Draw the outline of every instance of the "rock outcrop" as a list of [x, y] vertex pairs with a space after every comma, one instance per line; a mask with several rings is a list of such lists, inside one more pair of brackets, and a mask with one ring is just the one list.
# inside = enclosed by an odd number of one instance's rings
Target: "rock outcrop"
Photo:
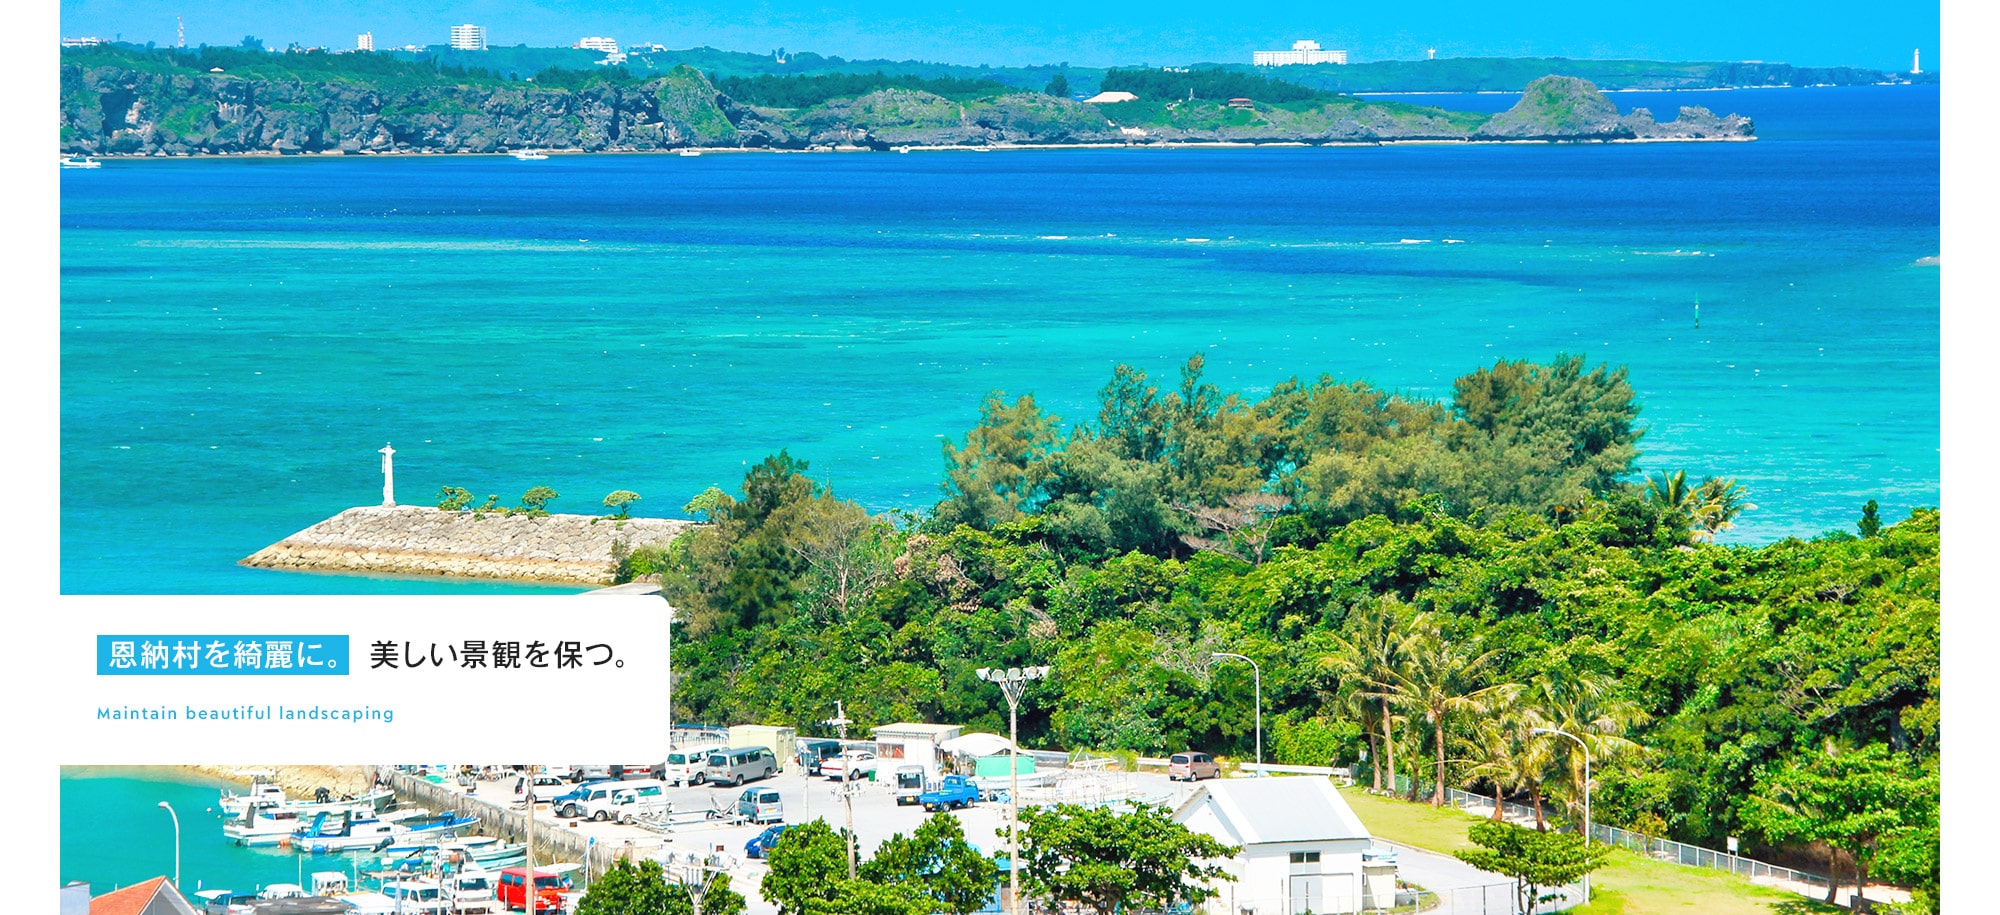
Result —
[[353, 508], [296, 533], [240, 561], [242, 565], [279, 570], [426, 575], [593, 585], [611, 584], [621, 551], [665, 544], [695, 524], [687, 521], [646, 518], [617, 519], [579, 515], [490, 514], [411, 506]]

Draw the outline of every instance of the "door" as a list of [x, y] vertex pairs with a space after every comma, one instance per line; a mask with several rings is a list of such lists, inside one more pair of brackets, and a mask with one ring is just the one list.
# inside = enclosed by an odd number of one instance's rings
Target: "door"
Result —
[[1323, 878], [1318, 875], [1295, 875], [1290, 877], [1290, 896], [1289, 915], [1313, 915], [1324, 912], [1324, 899]]

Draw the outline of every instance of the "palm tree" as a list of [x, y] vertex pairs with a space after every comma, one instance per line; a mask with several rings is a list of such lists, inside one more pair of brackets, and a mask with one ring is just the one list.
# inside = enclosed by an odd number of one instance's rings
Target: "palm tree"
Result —
[[1361, 703], [1374, 702], [1376, 707], [1373, 716], [1363, 714], [1364, 723], [1380, 724], [1379, 738], [1370, 731], [1371, 745], [1377, 747], [1374, 788], [1382, 791], [1382, 769], [1387, 766], [1392, 791], [1395, 775], [1394, 716], [1390, 710], [1392, 699], [1390, 685], [1401, 662], [1400, 652], [1410, 614], [1406, 605], [1392, 595], [1385, 595], [1372, 602], [1354, 607], [1346, 621], [1343, 633], [1331, 636], [1333, 650], [1317, 659], [1320, 666], [1339, 675], [1351, 701]]
[[1543, 720], [1537, 710], [1520, 702], [1518, 695], [1515, 700], [1506, 702], [1476, 724], [1471, 743], [1479, 761], [1467, 774], [1487, 777], [1492, 782], [1494, 793], [1493, 822], [1504, 820], [1504, 792], [1529, 789], [1538, 795], [1542, 779], [1552, 764], [1548, 743], [1533, 733], [1534, 728], [1543, 726]]
[[[1595, 766], [1644, 749], [1623, 736], [1627, 729], [1644, 721], [1646, 716], [1637, 704], [1614, 694], [1616, 681], [1610, 676], [1589, 670], [1542, 676], [1533, 682], [1531, 702], [1544, 727], [1560, 730], [1576, 736], [1588, 748], [1590, 760]], [[1568, 785], [1566, 804], [1573, 818], [1578, 818], [1587, 788], [1584, 777], [1584, 757], [1575, 742], [1552, 735], [1544, 735], [1549, 761]], [[1541, 803], [1538, 793], [1536, 806], [1539, 820]]]
[[1670, 475], [1664, 472], [1647, 477], [1644, 494], [1646, 498], [1671, 510], [1686, 512], [1690, 511], [1693, 494], [1686, 483], [1686, 470], [1679, 470]]
[[1410, 626], [1411, 632], [1398, 647], [1406, 663], [1390, 673], [1384, 693], [1391, 697], [1390, 701], [1420, 715], [1433, 730], [1436, 774], [1432, 802], [1435, 807], [1444, 805], [1445, 768], [1448, 757], [1446, 733], [1449, 722], [1461, 715], [1482, 712], [1509, 699], [1520, 691], [1519, 685], [1486, 682], [1498, 650], [1479, 652], [1477, 641], [1454, 641], [1444, 636], [1436, 618], [1431, 613], [1420, 614]]
[[1756, 508], [1745, 501], [1746, 490], [1733, 480], [1711, 477], [1706, 479], [1695, 489], [1692, 499], [1691, 519], [1696, 529], [1696, 537], [1711, 541], [1722, 531], [1732, 526], [1735, 517], [1743, 510]]

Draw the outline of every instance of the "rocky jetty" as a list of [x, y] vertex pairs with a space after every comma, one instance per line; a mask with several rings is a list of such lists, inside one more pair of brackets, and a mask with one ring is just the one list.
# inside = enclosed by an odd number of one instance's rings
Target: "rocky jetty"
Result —
[[617, 519], [582, 515], [498, 514], [409, 506], [351, 508], [292, 535], [240, 561], [245, 566], [296, 571], [409, 574], [592, 585], [610, 585], [621, 553], [643, 546], [663, 545], [694, 525], [688, 521], [646, 518]]

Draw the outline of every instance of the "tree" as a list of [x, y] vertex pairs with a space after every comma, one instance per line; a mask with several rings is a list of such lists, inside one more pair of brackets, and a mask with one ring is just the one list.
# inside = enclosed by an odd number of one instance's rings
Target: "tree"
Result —
[[814, 902], [808, 911], [813, 915], [932, 915], [940, 911], [937, 901], [909, 885], [877, 882], [864, 879], [839, 879], [828, 899]]
[[1058, 72], [1050, 80], [1045, 90], [1046, 94], [1054, 97], [1068, 99], [1071, 93], [1070, 87], [1065, 73]]
[[843, 837], [821, 818], [789, 827], [768, 853], [768, 872], [762, 879], [759, 892], [764, 899], [778, 905], [782, 915], [811, 915], [836, 898], [846, 877], [847, 849]]
[[730, 495], [718, 487], [710, 486], [691, 499], [681, 510], [686, 514], [702, 516], [703, 520], [712, 523], [716, 522], [727, 516], [735, 501]]
[[1744, 500], [1746, 493], [1743, 487], [1733, 480], [1712, 477], [1706, 479], [1696, 488], [1691, 520], [1698, 536], [1711, 541], [1722, 531], [1732, 526], [1735, 518], [1741, 511], [1755, 507]]
[[1860, 520], [1857, 524], [1860, 536], [1865, 539], [1878, 536], [1882, 527], [1879, 515], [1879, 509], [1876, 500], [1870, 499], [1863, 506]]
[[640, 495], [629, 490], [617, 490], [607, 495], [603, 501], [604, 507], [611, 509], [615, 512], [615, 517], [622, 519], [629, 517], [629, 505], [642, 499]]
[[1047, 496], [1040, 488], [1047, 477], [1049, 456], [1059, 449], [1059, 418], [1042, 414], [1031, 395], [1023, 395], [1010, 406], [1005, 404], [999, 391], [990, 392], [980, 406], [981, 421], [967, 433], [964, 447], [956, 447], [948, 439], [942, 444], [946, 463], [945, 500], [937, 511], [940, 519], [984, 529], [1037, 509]]
[[1375, 746], [1374, 789], [1383, 790], [1383, 766], [1388, 766], [1389, 789], [1393, 791], [1395, 782], [1392, 699], [1392, 684], [1402, 661], [1404, 630], [1410, 615], [1405, 605], [1392, 596], [1384, 596], [1355, 608], [1349, 613], [1343, 633], [1329, 637], [1334, 650], [1318, 659], [1320, 668], [1338, 673], [1356, 697], [1377, 702], [1380, 743], [1375, 743], [1371, 731], [1371, 743]]
[[1497, 684], [1486, 682], [1498, 656], [1497, 650], [1478, 652], [1477, 643], [1446, 638], [1434, 616], [1421, 613], [1411, 626], [1411, 631], [1398, 648], [1405, 662], [1388, 676], [1384, 691], [1391, 701], [1421, 715], [1433, 729], [1436, 773], [1432, 804], [1441, 807], [1444, 801], [1445, 769], [1449, 755], [1446, 739], [1449, 720], [1463, 714], [1481, 712], [1511, 696], [1521, 688], [1515, 684]]
[[546, 507], [547, 503], [559, 497], [558, 493], [550, 487], [544, 486], [531, 487], [521, 498], [519, 509], [532, 514], [546, 514]]
[[[1641, 751], [1640, 745], [1622, 736], [1628, 728], [1647, 719], [1637, 705], [1616, 695], [1616, 681], [1608, 675], [1586, 670], [1569, 670], [1538, 677], [1531, 683], [1529, 701], [1536, 712], [1537, 725], [1560, 730], [1576, 736], [1588, 749], [1590, 762], [1599, 767], [1621, 756]], [[1542, 755], [1562, 771], [1569, 787], [1567, 800], [1572, 818], [1580, 821], [1584, 798], [1590, 789], [1585, 780], [1585, 758], [1577, 743], [1559, 735], [1545, 734], [1538, 738], [1546, 744]], [[1542, 809], [1539, 781], [1533, 786], [1539, 827]]]
[[963, 915], [980, 910], [993, 895], [998, 866], [969, 843], [957, 818], [941, 811], [930, 816], [908, 839], [899, 833], [882, 843], [871, 859], [860, 868], [859, 875], [865, 881], [909, 887], [935, 901], [932, 911]]
[[446, 486], [440, 489], [437, 507], [444, 511], [459, 511], [465, 509], [473, 498], [471, 492], [463, 488]]
[[1191, 515], [1204, 530], [1216, 535], [1211, 537], [1182, 535], [1180, 540], [1195, 549], [1227, 555], [1254, 566], [1262, 564], [1273, 530], [1267, 522], [1290, 505], [1290, 499], [1284, 496], [1260, 492], [1227, 495], [1222, 506], [1175, 506]]
[[1059, 904], [1077, 904], [1103, 915], [1125, 910], [1170, 911], [1182, 903], [1197, 904], [1218, 894], [1208, 881], [1235, 879], [1218, 865], [1202, 863], [1234, 855], [1239, 849], [1177, 823], [1161, 808], [1142, 805], [1122, 814], [1108, 807], [1086, 808], [1068, 803], [1049, 808], [1022, 810], [1021, 860], [1023, 892], [1047, 897]]
[[1846, 851], [1853, 860], [1856, 895], [1860, 895], [1881, 839], [1936, 823], [1940, 786], [1936, 773], [1913, 773], [1909, 761], [1880, 743], [1852, 751], [1834, 754], [1814, 754], [1762, 772], [1742, 815], [1746, 824], [1773, 842], [1824, 842], [1828, 845], [1829, 889], [1826, 903], [1834, 903], [1839, 885], [1835, 851]]
[[[590, 883], [588, 890], [577, 906], [575, 915], [693, 915], [692, 900], [686, 888], [677, 882], [669, 882], [660, 863], [649, 858], [636, 863], [622, 858], [615, 861], [608, 870]], [[730, 888], [728, 875], [714, 875], [703, 899], [702, 915], [741, 915], [745, 908], [745, 899]]]
[[1544, 889], [1564, 886], [1601, 867], [1612, 851], [1609, 847], [1599, 844], [1589, 844], [1576, 834], [1537, 831], [1505, 823], [1483, 821], [1470, 826], [1467, 837], [1481, 848], [1453, 852], [1456, 857], [1480, 869], [1516, 878], [1518, 910], [1526, 915], [1535, 915], [1541, 904], [1559, 898], [1555, 893], [1543, 894]]

